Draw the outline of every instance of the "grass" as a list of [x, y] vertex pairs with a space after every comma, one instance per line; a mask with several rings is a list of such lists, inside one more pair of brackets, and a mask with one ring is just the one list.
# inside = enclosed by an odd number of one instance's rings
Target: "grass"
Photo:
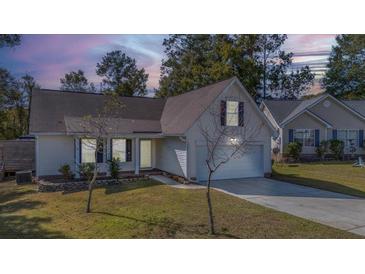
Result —
[[322, 163], [276, 164], [273, 167], [273, 178], [298, 184], [336, 192], [362, 197], [365, 197], [365, 168], [358, 168], [352, 167], [352, 163], [346, 162], [322, 162]]
[[[122, 185], [96, 189], [93, 196], [92, 207], [93, 213], [84, 213], [86, 204], [87, 192], [79, 192], [66, 194], [60, 193], [37, 193], [35, 185], [17, 186], [14, 181], [0, 183], [0, 238], [208, 238], [207, 215], [207, 209], [204, 190], [178, 189], [159, 184], [153, 181], [139, 181]], [[361, 238], [359, 236], [260, 206], [214, 190], [212, 196], [218, 234], [212, 238]]]

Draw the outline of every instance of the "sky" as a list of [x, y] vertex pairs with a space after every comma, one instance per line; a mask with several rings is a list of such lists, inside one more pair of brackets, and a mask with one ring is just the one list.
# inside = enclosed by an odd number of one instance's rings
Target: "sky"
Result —
[[[158, 88], [161, 61], [164, 56], [162, 42], [167, 35], [23, 35], [21, 45], [14, 48], [0, 48], [0, 67], [6, 67], [15, 77], [20, 77], [26, 73], [31, 74], [40, 84], [42, 88], [56, 89], [60, 88], [60, 79], [64, 74], [73, 70], [82, 69], [89, 80], [97, 85], [101, 82], [95, 71], [96, 64], [108, 51], [121, 50], [131, 57], [135, 58], [138, 67], [144, 68], [149, 75], [148, 89]], [[323, 75], [326, 69], [326, 65], [331, 48], [335, 43], [335, 35], [301, 35], [288, 35], [283, 48], [294, 53], [293, 68], [299, 68], [305, 65], [309, 65], [312, 71], [316, 73], [316, 82], [310, 93], [320, 92], [319, 80]]]

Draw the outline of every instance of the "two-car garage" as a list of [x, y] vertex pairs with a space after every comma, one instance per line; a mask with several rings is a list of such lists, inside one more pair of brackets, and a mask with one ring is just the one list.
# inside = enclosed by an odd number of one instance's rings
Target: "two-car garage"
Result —
[[[264, 177], [263, 149], [263, 145], [251, 145], [246, 147], [244, 153], [238, 153], [234, 156], [226, 163], [219, 167], [219, 169], [214, 173], [212, 178], [213, 180], [232, 179], [240, 178], [259, 177]], [[206, 181], [208, 178], [208, 169], [206, 164], [207, 152], [206, 146], [197, 146], [197, 181]], [[233, 148], [229, 146], [220, 146], [217, 150], [215, 154], [219, 159], [223, 159], [233, 151]]]

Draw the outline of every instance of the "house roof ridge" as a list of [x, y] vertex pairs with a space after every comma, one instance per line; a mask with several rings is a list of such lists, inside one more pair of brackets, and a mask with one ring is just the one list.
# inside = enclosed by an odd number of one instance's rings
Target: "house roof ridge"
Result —
[[[43, 92], [66, 93], [71, 94], [95, 95], [98, 96], [106, 96], [106, 94], [104, 93], [93, 92], [81, 91], [66, 90], [54, 89], [45, 89], [41, 88], [43, 89], [36, 89]], [[119, 95], [120, 98], [134, 98], [147, 99], [166, 100], [166, 98], [151, 97], [143, 96], [129, 96]]]
[[221, 80], [217, 82], [212, 83], [207, 85], [205, 85], [201, 87], [197, 88], [184, 92], [184, 93], [172, 96], [166, 97], [167, 99], [171, 98], [175, 98], [189, 94], [191, 94], [191, 93], [199, 90], [205, 88], [211, 87], [211, 86], [219, 84], [225, 81], [232, 80], [238, 77], [235, 76], [233, 76], [226, 79], [222, 80]]

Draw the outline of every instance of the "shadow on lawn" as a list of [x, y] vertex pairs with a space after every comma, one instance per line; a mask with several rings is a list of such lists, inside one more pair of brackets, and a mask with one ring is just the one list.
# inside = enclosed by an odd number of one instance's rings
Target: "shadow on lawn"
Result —
[[21, 190], [12, 191], [4, 193], [0, 193], [0, 204], [5, 203], [9, 201], [17, 199], [22, 197], [23, 196], [30, 194], [36, 193], [37, 191], [33, 189], [27, 189], [29, 190], [25, 190], [21, 191]]
[[[175, 238], [177, 232], [185, 233], [187, 235], [195, 235], [201, 238], [207, 237], [208, 230], [207, 225], [200, 224], [194, 225], [185, 225], [180, 223], [174, 222], [173, 218], [164, 217], [158, 218], [154, 217], [146, 219], [146, 220], [119, 214], [115, 214], [107, 212], [95, 211], [94, 214], [100, 214], [109, 216], [114, 217], [121, 218], [143, 223], [150, 227], [150, 226], [154, 227], [158, 227], [164, 231], [164, 238]], [[215, 237], [223, 237], [236, 239], [240, 238], [235, 236], [228, 233], [223, 232], [221, 233], [216, 233]]]
[[31, 189], [26, 191], [17, 191], [4, 194], [6, 198], [1, 195], [0, 210], [0, 238], [6, 239], [23, 238], [27, 239], [30, 238], [65, 238], [65, 235], [59, 232], [46, 230], [47, 229], [42, 228], [42, 224], [49, 223], [53, 220], [49, 217], [28, 217], [20, 214], [19, 210], [30, 210], [35, 209], [43, 205], [45, 203], [40, 201], [22, 200], [10, 201], [35, 192]]
[[105, 194], [109, 195], [110, 194], [118, 193], [127, 191], [139, 189], [143, 188], [152, 187], [159, 185], [161, 185], [161, 183], [153, 181], [149, 181], [140, 180], [142, 181], [128, 182], [123, 183], [116, 185], [111, 185], [106, 187], [102, 187], [105, 189]]
[[358, 197], [365, 198], [365, 192], [351, 187], [333, 182], [303, 177], [299, 177], [298, 174], [282, 174], [275, 171], [274, 173], [273, 171], [273, 179], [275, 179], [283, 181], [290, 183], [311, 187], [338, 193], [350, 195]]

